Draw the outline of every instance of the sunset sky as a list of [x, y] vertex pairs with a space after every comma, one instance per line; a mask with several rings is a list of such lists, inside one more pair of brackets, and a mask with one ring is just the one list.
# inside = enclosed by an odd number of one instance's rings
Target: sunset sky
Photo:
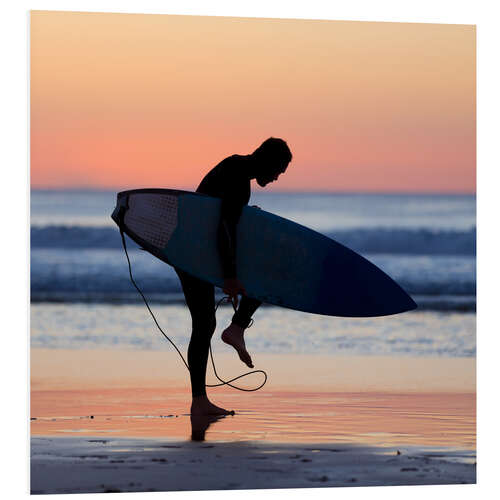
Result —
[[475, 192], [476, 143], [475, 26], [462, 25], [383, 23], [88, 13], [43, 12], [31, 12], [31, 184], [33, 188], [102, 188], [119, 189], [152, 187], [195, 189], [205, 173], [227, 155], [251, 153], [269, 135], [286, 139], [294, 156], [290, 168], [270, 190], [395, 192]]

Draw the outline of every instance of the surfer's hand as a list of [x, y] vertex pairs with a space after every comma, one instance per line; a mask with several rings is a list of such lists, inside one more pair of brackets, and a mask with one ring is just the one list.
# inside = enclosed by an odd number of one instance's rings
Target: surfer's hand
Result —
[[246, 291], [242, 283], [236, 278], [230, 278], [224, 280], [223, 292], [230, 296], [233, 303], [236, 308], [238, 307], [238, 294], [246, 295]]
[[252, 207], [259, 209], [261, 209], [261, 207], [256, 205], [252, 205]]

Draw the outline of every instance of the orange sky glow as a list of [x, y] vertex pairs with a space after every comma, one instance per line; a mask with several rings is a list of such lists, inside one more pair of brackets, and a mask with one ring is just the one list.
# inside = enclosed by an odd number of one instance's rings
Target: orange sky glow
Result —
[[145, 187], [195, 189], [205, 173], [227, 155], [251, 153], [267, 136], [283, 137], [295, 156], [287, 172], [269, 189], [292, 191], [451, 192], [475, 193], [476, 186], [476, 35], [474, 25], [456, 25], [257, 19], [213, 17], [32, 11], [31, 16], [31, 184], [33, 188], [79, 188], [122, 189]]

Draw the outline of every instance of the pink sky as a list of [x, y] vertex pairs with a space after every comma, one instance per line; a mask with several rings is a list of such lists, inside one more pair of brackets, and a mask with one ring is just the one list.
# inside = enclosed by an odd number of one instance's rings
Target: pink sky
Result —
[[185, 16], [50, 12], [34, 12], [31, 16], [31, 182], [33, 188], [113, 188], [160, 187], [195, 189], [204, 174], [223, 158], [233, 153], [248, 154], [270, 135], [286, 139], [295, 158], [272, 190], [475, 192], [476, 146], [475, 26], [455, 25], [256, 19]]

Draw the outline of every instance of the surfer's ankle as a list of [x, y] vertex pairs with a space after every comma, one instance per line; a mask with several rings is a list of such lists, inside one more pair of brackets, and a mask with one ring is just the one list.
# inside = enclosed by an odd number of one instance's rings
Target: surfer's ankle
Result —
[[230, 322], [232, 323], [228, 326], [235, 331], [243, 333], [245, 329], [236, 323], [232, 322]]
[[192, 398], [193, 402], [195, 401], [197, 402], [205, 400], [208, 400], [208, 398], [207, 394], [201, 394], [203, 395], [198, 395], [194, 396], [193, 394]]
[[240, 326], [233, 323], [232, 323], [222, 332], [221, 337], [224, 342], [227, 339], [243, 339], [244, 333], [244, 328], [240, 327]]

